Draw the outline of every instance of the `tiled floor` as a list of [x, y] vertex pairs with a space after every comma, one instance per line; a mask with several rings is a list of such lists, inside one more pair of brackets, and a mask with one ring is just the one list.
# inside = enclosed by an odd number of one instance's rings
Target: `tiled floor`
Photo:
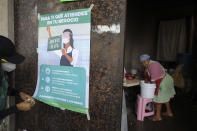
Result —
[[197, 131], [197, 102], [194, 102], [190, 97], [183, 95], [177, 95], [173, 100], [171, 103], [171, 105], [174, 115], [172, 118], [164, 117], [163, 116], [163, 120], [159, 122], [153, 122], [146, 118], [144, 118], [146, 119], [142, 122], [136, 120], [136, 116], [134, 112], [134, 108], [135, 102], [132, 101], [134, 101], [134, 97], [132, 99], [131, 95], [134, 96], [138, 91], [134, 93], [129, 93], [132, 92], [131, 89], [127, 89], [126, 97], [127, 101], [128, 121], [128, 127], [129, 131]]

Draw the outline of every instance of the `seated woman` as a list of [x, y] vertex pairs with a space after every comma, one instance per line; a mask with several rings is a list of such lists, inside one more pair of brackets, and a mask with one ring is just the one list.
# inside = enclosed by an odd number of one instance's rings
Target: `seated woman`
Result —
[[152, 117], [153, 122], [154, 121], [158, 121], [162, 120], [161, 113], [161, 109], [163, 104], [165, 104], [167, 110], [165, 114], [164, 112], [164, 115], [169, 116], [173, 116], [173, 114], [171, 110], [170, 103], [169, 104], [170, 99], [174, 97], [175, 93], [173, 79], [165, 70], [161, 64], [155, 61], [151, 60], [150, 61], [150, 56], [146, 54], [140, 56], [140, 61], [145, 68], [145, 74], [144, 72], [145, 78], [145, 82], [149, 82], [154, 83], [156, 84], [155, 95], [153, 99], [154, 104], [156, 104], [156, 113], [154, 117]]

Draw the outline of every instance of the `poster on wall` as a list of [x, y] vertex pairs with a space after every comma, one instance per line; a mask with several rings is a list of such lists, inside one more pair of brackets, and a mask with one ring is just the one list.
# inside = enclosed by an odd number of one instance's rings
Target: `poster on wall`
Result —
[[81, 9], [77, 10], [74, 10], [55, 13], [41, 15], [39, 16], [38, 41], [38, 75], [37, 86], [33, 97], [38, 100], [43, 102], [49, 105], [85, 114], [88, 114], [89, 100], [89, 76], [90, 54], [90, 32], [91, 12], [87, 9]]

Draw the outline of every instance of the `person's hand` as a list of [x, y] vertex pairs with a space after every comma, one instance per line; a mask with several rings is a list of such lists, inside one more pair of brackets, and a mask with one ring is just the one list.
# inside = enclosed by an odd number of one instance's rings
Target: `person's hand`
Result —
[[145, 82], [146, 83], [150, 82], [146, 79]]
[[66, 49], [62, 49], [62, 55], [66, 55], [67, 54], [66, 51], [67, 53]]
[[34, 98], [30, 96], [23, 92], [20, 92], [20, 95], [22, 99], [26, 102], [30, 103], [32, 107], [35, 103], [35, 102]]
[[30, 110], [32, 105], [29, 103], [25, 101], [24, 102], [18, 103], [16, 106], [18, 110], [22, 111], [26, 111]]
[[19, 94], [21, 98], [25, 101], [29, 99], [33, 100], [33, 98], [27, 94], [23, 92], [20, 92]]

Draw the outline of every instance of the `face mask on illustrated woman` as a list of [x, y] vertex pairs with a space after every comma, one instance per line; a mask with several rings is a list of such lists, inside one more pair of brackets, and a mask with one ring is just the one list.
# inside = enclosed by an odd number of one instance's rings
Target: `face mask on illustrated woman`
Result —
[[69, 41], [69, 39], [67, 38], [63, 38], [62, 41], [63, 44], [67, 44]]

